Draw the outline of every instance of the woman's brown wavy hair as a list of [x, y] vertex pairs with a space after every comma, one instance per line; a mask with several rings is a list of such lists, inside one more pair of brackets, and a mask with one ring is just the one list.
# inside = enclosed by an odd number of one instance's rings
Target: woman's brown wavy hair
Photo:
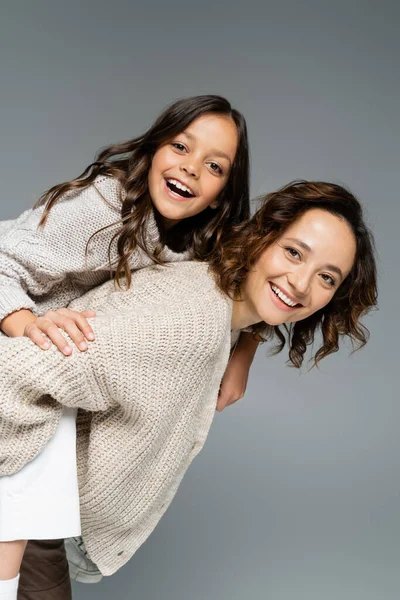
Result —
[[280, 352], [288, 340], [289, 350], [289, 362], [298, 369], [302, 364], [307, 347], [313, 343], [316, 331], [321, 330], [323, 343], [313, 357], [314, 366], [323, 358], [338, 350], [340, 336], [347, 336], [351, 339], [354, 350], [361, 348], [368, 340], [369, 333], [359, 319], [377, 304], [377, 279], [374, 243], [372, 235], [365, 223], [360, 204], [350, 191], [338, 185], [324, 182], [294, 181], [275, 192], [259, 198], [260, 207], [249, 221], [237, 227], [223, 239], [211, 258], [211, 267], [216, 276], [219, 287], [232, 298], [239, 298], [248, 274], [264, 250], [278, 240], [288, 228], [308, 210], [316, 208], [323, 209], [345, 220], [353, 232], [356, 242], [356, 256], [352, 270], [326, 306], [304, 320], [291, 324], [284, 325], [286, 335], [276, 326], [260, 323], [253, 327], [253, 334], [260, 340], [278, 337], [278, 344], [273, 352]]
[[[82, 189], [92, 184], [97, 176], [102, 175], [114, 177], [121, 185], [121, 227], [112, 239], [118, 236], [117, 245], [119, 260], [115, 275], [118, 285], [124, 276], [128, 287], [131, 281], [129, 263], [129, 259], [135, 248], [139, 247], [160, 264], [159, 254], [165, 245], [178, 252], [188, 249], [192, 251], [194, 258], [205, 259], [215, 245], [219, 244], [223, 232], [249, 218], [249, 149], [246, 123], [242, 114], [233, 108], [225, 98], [215, 95], [202, 95], [179, 100], [167, 108], [143, 135], [134, 139], [108, 146], [97, 155], [96, 160], [87, 167], [81, 175], [71, 181], [54, 186], [42, 195], [35, 206], [46, 205], [39, 225], [45, 225], [50, 209], [66, 192]], [[218, 205], [216, 209], [207, 208], [199, 214], [184, 220], [169, 230], [164, 229], [160, 215], [155, 214], [160, 232], [160, 243], [152, 253], [146, 245], [146, 225], [153, 206], [148, 191], [148, 174], [153, 156], [157, 149], [183, 131], [196, 119], [207, 114], [216, 114], [230, 117], [235, 123], [238, 134], [238, 147], [227, 184], [217, 199]]]

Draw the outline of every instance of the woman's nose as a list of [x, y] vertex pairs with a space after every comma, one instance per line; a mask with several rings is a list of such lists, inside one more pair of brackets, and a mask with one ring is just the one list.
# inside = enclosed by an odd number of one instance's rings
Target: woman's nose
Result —
[[289, 283], [292, 287], [294, 292], [298, 295], [305, 296], [309, 293], [311, 284], [311, 279], [308, 273], [298, 273], [293, 273], [289, 274], [287, 278]]

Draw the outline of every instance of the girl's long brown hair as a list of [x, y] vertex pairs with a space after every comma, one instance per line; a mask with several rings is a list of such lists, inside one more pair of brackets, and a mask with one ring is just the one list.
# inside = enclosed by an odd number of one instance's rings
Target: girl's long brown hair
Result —
[[244, 282], [255, 263], [265, 249], [277, 241], [289, 227], [308, 210], [319, 207], [345, 220], [353, 232], [356, 242], [356, 256], [352, 270], [336, 292], [329, 304], [304, 320], [284, 326], [285, 334], [278, 328], [262, 322], [253, 327], [254, 335], [260, 339], [279, 338], [274, 352], [281, 352], [287, 340], [289, 345], [289, 361], [296, 367], [301, 367], [307, 347], [313, 343], [316, 331], [321, 330], [323, 343], [313, 357], [315, 365], [323, 358], [338, 350], [340, 336], [347, 336], [351, 339], [355, 350], [365, 345], [368, 339], [369, 332], [359, 319], [377, 304], [377, 277], [373, 237], [365, 223], [360, 203], [349, 191], [339, 185], [323, 182], [295, 181], [270, 194], [259, 198], [260, 208], [248, 222], [237, 227], [216, 247], [210, 262], [220, 288], [232, 298], [240, 297]]
[[[226, 99], [215, 95], [202, 95], [178, 100], [164, 111], [150, 128], [141, 136], [131, 140], [108, 146], [97, 155], [96, 160], [87, 167], [80, 176], [70, 181], [54, 186], [42, 195], [36, 206], [45, 205], [40, 224], [45, 225], [50, 210], [56, 202], [69, 191], [82, 189], [92, 184], [98, 175], [105, 175], [117, 179], [122, 187], [121, 214], [122, 225], [111, 241], [116, 237], [119, 260], [115, 275], [118, 285], [124, 276], [128, 287], [131, 281], [129, 259], [135, 248], [140, 247], [156, 262], [161, 262], [159, 256], [164, 244], [179, 252], [190, 248], [194, 258], [203, 259], [207, 257], [214, 246], [219, 244], [222, 235], [225, 230], [249, 218], [249, 150], [246, 123], [242, 114], [233, 108]], [[156, 216], [160, 232], [160, 243], [152, 253], [148, 248], [146, 242], [146, 226], [153, 207], [148, 191], [148, 174], [155, 151], [162, 145], [186, 129], [192, 121], [206, 114], [216, 114], [230, 117], [236, 125], [238, 134], [238, 147], [227, 184], [218, 197], [218, 205], [216, 209], [207, 208], [199, 214], [184, 220], [169, 230], [164, 229], [160, 218]]]

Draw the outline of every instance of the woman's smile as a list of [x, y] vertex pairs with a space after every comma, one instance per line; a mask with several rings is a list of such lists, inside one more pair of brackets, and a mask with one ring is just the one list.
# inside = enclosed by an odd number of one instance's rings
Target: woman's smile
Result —
[[258, 258], [248, 276], [244, 286], [244, 302], [235, 302], [234, 307], [234, 320], [238, 323], [240, 328], [263, 321], [268, 324], [276, 326], [288, 322], [295, 322], [306, 318], [328, 304], [341, 284], [350, 272], [355, 258], [356, 246], [354, 235], [346, 221], [327, 211], [318, 208], [308, 210], [289, 227], [276, 242], [267, 247]]

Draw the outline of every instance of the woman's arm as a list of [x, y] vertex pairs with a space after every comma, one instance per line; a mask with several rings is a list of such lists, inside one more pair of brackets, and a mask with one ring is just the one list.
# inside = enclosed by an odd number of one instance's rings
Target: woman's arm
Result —
[[242, 332], [228, 364], [222, 381], [216, 408], [219, 413], [225, 408], [243, 397], [245, 393], [250, 368], [259, 344], [253, 337], [251, 333]]

